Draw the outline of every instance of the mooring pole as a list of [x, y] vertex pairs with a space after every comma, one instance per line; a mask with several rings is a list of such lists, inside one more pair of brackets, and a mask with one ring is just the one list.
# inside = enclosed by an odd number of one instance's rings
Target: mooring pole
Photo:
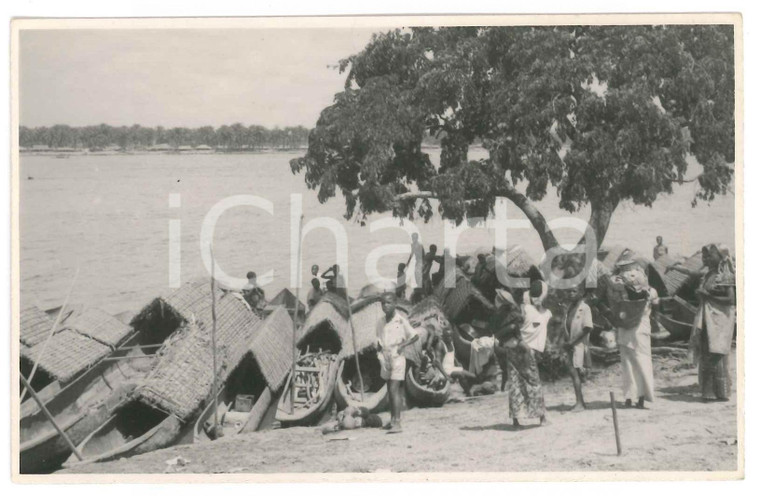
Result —
[[348, 296], [346, 287], [346, 302], [348, 306], [349, 322], [352, 337], [352, 341], [354, 350], [355, 364], [359, 378], [360, 386], [361, 401], [364, 402], [364, 386], [363, 379], [360, 368], [359, 355], [359, 351], [357, 348], [355, 333], [353, 324], [352, 315], [351, 303]]
[[213, 252], [213, 248], [210, 244], [211, 268], [211, 296], [212, 330], [211, 334], [212, 348], [212, 357], [213, 407], [214, 416], [213, 433], [214, 438], [217, 438], [218, 420], [218, 397], [217, 374], [217, 365], [216, 361], [217, 357], [216, 340], [216, 323], [215, 286], [215, 262]]
[[296, 372], [297, 350], [298, 309], [300, 304], [299, 294], [301, 279], [301, 262], [302, 230], [304, 217], [302, 213], [299, 220], [298, 236], [297, 255], [297, 268], [295, 294], [296, 298], [295, 307], [293, 313], [292, 356], [290, 394], [291, 398], [290, 405], [290, 413], [294, 413], [296, 395], [295, 388]]
[[618, 420], [616, 406], [615, 401], [614, 392], [610, 392], [610, 397], [612, 413], [614, 429], [616, 445], [617, 449], [617, 454], [619, 457], [622, 453], [622, 449], [619, 430]]
[[52, 415], [46, 407], [43, 402], [32, 388], [27, 380], [23, 375], [19, 374], [20, 379], [25, 388], [36, 402], [44, 414], [64, 440], [75, 455], [81, 462], [84, 459], [81, 453], [73, 443], [66, 433], [61, 428], [57, 423]]
[[[79, 267], [77, 267], [74, 277], [63, 304], [61, 307], [45, 341], [43, 344], [40, 352], [36, 358], [29, 376], [28, 381], [31, 385], [31, 383], [42, 358], [45, 354], [49, 343], [55, 332], [55, 331], [60, 323], [61, 317], [67, 305], [79, 273]], [[28, 388], [26, 386], [20, 395], [20, 404], [24, 399]]]

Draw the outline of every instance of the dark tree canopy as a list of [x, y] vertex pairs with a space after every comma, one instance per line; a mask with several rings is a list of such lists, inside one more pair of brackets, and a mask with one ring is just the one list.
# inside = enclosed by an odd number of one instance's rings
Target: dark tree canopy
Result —
[[[346, 217], [363, 219], [370, 213], [392, 211], [395, 216], [429, 219], [435, 213], [430, 198], [437, 198], [440, 215], [461, 222], [465, 216], [486, 216], [498, 196], [506, 196], [527, 214], [547, 249], [558, 244], [539, 211], [531, 203], [544, 197], [550, 184], [558, 190], [560, 207], [572, 213], [584, 205], [591, 205], [590, 224], [601, 243], [614, 210], [622, 200], [650, 207], [661, 193], [671, 193], [673, 184], [685, 180], [687, 154], [691, 152], [702, 166], [696, 199], [710, 200], [726, 191], [732, 180], [734, 155], [734, 61], [733, 26], [573, 26], [565, 27], [494, 27], [412, 28], [375, 35], [363, 51], [342, 61], [339, 68], [347, 73], [345, 88], [324, 111], [310, 135], [307, 155], [290, 162], [294, 173], [304, 170], [306, 183], [325, 201], [340, 191], [346, 200]], [[441, 142], [440, 168], [436, 168], [421, 145], [430, 134]], [[490, 157], [479, 161], [468, 160], [468, 147], [481, 142]], [[525, 182], [524, 194], [515, 187]]]

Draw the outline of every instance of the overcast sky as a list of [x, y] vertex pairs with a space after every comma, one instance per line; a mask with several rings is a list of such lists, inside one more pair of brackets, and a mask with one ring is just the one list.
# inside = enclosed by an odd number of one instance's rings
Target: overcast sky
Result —
[[269, 127], [303, 125], [312, 128], [321, 110], [332, 102], [334, 94], [342, 90], [344, 78], [335, 67], [340, 59], [359, 51], [365, 46], [374, 30], [338, 29], [272, 29], [216, 30], [73, 30], [21, 31], [20, 36], [20, 124], [29, 127], [62, 124], [79, 126], [95, 124], [198, 127], [204, 125], [216, 126], [240, 122], [246, 125], [259, 124]]

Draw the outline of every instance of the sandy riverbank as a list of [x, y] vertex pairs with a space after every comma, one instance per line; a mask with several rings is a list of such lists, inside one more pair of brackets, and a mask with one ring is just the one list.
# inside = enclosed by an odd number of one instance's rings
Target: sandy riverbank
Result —
[[[608, 391], [620, 392], [620, 364], [595, 370], [584, 388], [589, 410], [577, 414], [568, 411], [574, 399], [568, 378], [546, 386], [545, 393], [550, 425], [515, 430], [508, 421], [508, 399], [505, 393], [449, 404], [437, 409], [412, 409], [403, 413], [403, 434], [389, 435], [378, 429], [347, 431], [325, 436], [315, 427], [274, 430], [197, 445], [178, 446], [127, 459], [104, 463], [84, 465], [59, 473], [174, 473], [417, 472], [617, 471], [731, 471], [737, 468], [737, 423], [735, 391], [731, 401], [724, 403], [701, 403], [696, 384], [696, 370], [673, 358], [655, 357], [656, 402], [648, 410], [620, 409], [619, 416], [624, 450], [623, 457], [616, 454]], [[182, 467], [169, 467], [165, 462], [179, 456], [190, 462]]]

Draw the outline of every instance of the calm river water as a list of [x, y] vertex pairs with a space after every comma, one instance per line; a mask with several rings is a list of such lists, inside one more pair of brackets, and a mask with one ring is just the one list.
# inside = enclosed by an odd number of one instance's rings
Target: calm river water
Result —
[[[73, 156], [65, 160], [46, 156], [25, 156], [21, 158], [20, 183], [21, 284], [22, 298], [46, 308], [61, 304], [78, 268], [79, 272], [70, 302], [99, 306], [108, 311], [137, 310], [155, 296], [169, 292], [169, 220], [181, 220], [181, 281], [208, 275], [200, 255], [200, 224], [213, 205], [232, 195], [256, 195], [274, 203], [274, 216], [250, 206], [230, 208], [220, 218], [215, 229], [214, 252], [220, 268], [229, 274], [241, 278], [250, 269], [261, 274], [273, 268], [275, 277], [265, 288], [270, 297], [290, 282], [290, 194], [302, 193], [305, 222], [320, 217], [336, 218], [346, 231], [349, 247], [348, 285], [350, 295], [367, 283], [364, 260], [373, 249], [388, 244], [409, 244], [409, 238], [403, 229], [384, 228], [371, 233], [369, 227], [342, 218], [345, 211], [342, 196], [320, 205], [316, 193], [305, 188], [303, 177], [291, 174], [288, 163], [297, 153], [234, 155], [157, 155]], [[622, 244], [649, 256], [656, 236], [663, 235], [672, 253], [690, 255], [706, 242], [719, 241], [734, 245], [734, 195], [719, 198], [710, 205], [690, 206], [695, 184], [687, 184], [658, 200], [653, 209], [622, 204], [615, 213], [605, 244]], [[336, 243], [327, 230], [316, 230], [305, 238], [303, 249], [303, 277], [315, 262], [323, 269], [336, 261]], [[492, 243], [493, 237], [486, 229], [471, 229], [461, 235], [457, 251], [464, 252]], [[530, 229], [510, 229], [507, 242], [522, 244], [540, 258], [542, 251], [538, 236]], [[443, 245], [444, 223], [437, 217], [428, 224], [418, 223], [423, 243]], [[381, 275], [393, 278], [397, 263], [407, 261], [404, 254], [382, 256], [377, 264]], [[538, 205], [548, 219], [569, 215], [558, 208], [556, 194], [552, 192]], [[577, 232], [559, 232], [561, 241], [577, 241]], [[170, 207], [169, 194], [180, 194], [181, 207]], [[509, 204], [509, 218], [525, 219], [517, 208]], [[575, 215], [587, 219], [588, 210]], [[371, 221], [386, 217], [377, 214]]]

